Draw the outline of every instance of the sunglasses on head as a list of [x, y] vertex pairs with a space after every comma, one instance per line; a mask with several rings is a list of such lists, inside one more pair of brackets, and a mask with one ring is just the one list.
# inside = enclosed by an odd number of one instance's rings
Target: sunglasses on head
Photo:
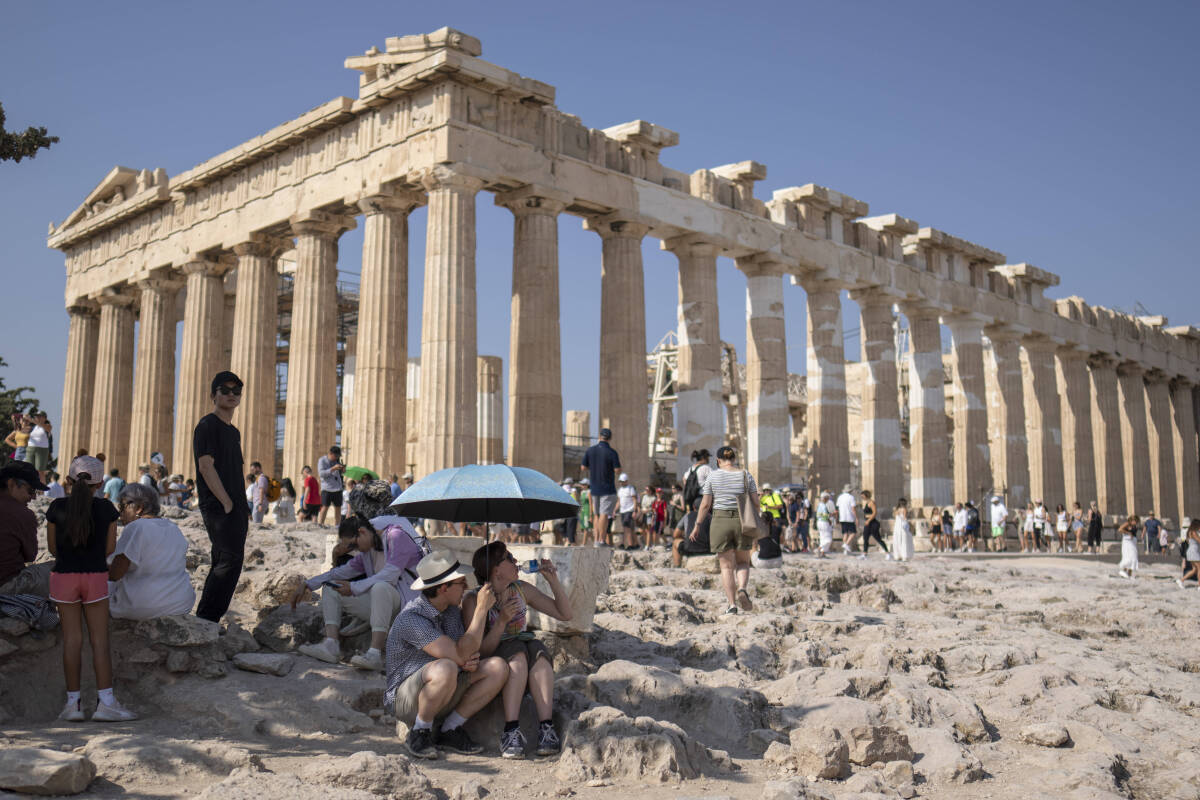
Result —
[[219, 386], [218, 391], [220, 394], [227, 395], [241, 396], [243, 391], [242, 386]]

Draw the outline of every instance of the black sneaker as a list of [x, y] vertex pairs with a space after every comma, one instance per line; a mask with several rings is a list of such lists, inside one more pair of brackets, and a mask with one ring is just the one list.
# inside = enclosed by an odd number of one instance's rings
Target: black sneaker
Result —
[[409, 733], [405, 741], [405, 749], [413, 757], [433, 760], [439, 758], [439, 752], [433, 741], [432, 729], [426, 728], [418, 729], [414, 728]]
[[503, 732], [501, 736], [501, 754], [504, 759], [525, 759], [526, 740], [523, 734], [519, 728], [515, 728], [510, 731]]
[[536, 751], [536, 755], [541, 756], [548, 756], [558, 754], [561, 750], [561, 742], [555, 730], [552, 725], [545, 725], [540, 728]]
[[466, 755], [473, 755], [482, 752], [484, 748], [469, 737], [462, 725], [449, 731], [440, 731], [437, 740], [437, 747]]

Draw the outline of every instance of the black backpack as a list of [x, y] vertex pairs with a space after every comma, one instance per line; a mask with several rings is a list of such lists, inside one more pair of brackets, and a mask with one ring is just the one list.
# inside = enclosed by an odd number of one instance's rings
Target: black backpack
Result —
[[693, 510], [700, 499], [701, 495], [701, 488], [698, 478], [698, 469], [699, 465], [693, 465], [688, 471], [683, 490], [683, 496], [685, 507], [689, 510]]
[[967, 511], [967, 526], [973, 528], [978, 528], [980, 520], [980, 516], [978, 510], [971, 506]]
[[779, 542], [774, 537], [766, 536], [757, 540], [757, 554], [760, 559], [773, 559], [780, 558], [782, 554]]

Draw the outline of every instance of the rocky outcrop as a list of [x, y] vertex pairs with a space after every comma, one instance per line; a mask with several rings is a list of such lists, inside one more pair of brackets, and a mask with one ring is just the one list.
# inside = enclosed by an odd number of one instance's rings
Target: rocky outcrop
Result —
[[45, 795], [73, 795], [84, 791], [96, 776], [96, 766], [84, 755], [40, 748], [7, 746], [0, 750], [0, 788], [24, 794]]

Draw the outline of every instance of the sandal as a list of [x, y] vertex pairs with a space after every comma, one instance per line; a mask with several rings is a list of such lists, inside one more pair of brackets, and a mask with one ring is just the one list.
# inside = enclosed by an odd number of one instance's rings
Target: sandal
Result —
[[753, 610], [753, 604], [751, 599], [745, 589], [738, 589], [738, 602], [742, 609], [748, 611]]

